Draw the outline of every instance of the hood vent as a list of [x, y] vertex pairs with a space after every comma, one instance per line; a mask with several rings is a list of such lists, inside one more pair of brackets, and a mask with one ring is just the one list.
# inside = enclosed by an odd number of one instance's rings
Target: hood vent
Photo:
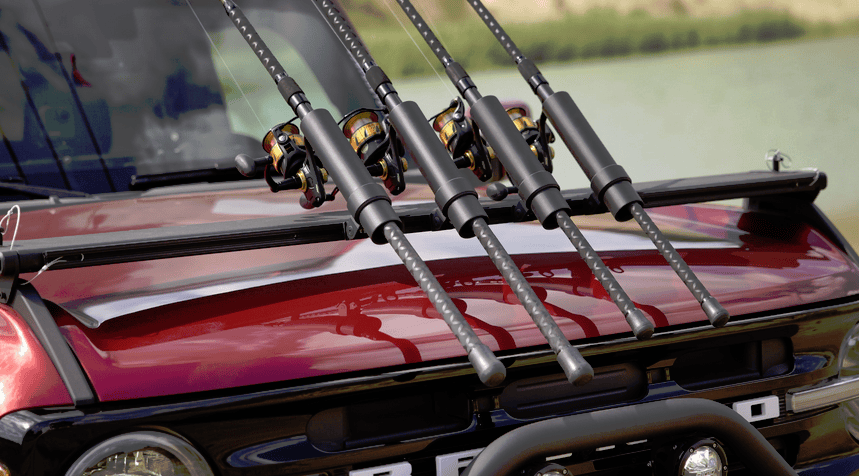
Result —
[[469, 401], [465, 395], [436, 392], [427, 394], [415, 395], [354, 404], [325, 410], [314, 415], [307, 424], [307, 436], [310, 443], [319, 450], [330, 452], [341, 451], [415, 439], [458, 431], [468, 428], [472, 421]]
[[729, 385], [787, 374], [793, 369], [794, 361], [790, 340], [786, 338], [777, 338], [729, 345], [722, 345], [691, 351], [680, 355], [670, 368], [671, 378], [679, 385], [688, 390], [699, 390]]
[[647, 375], [643, 369], [631, 363], [597, 368], [593, 380], [583, 387], [571, 386], [562, 374], [519, 380], [508, 385], [499, 397], [500, 407], [513, 417], [520, 419], [528, 419], [566, 413], [620, 403], [636, 401], [645, 396], [647, 389]]

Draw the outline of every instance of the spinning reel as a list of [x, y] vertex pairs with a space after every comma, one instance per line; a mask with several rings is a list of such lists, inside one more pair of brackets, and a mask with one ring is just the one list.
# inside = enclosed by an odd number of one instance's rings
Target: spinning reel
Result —
[[[326, 201], [333, 201], [338, 189], [327, 195], [323, 185], [328, 179], [328, 174], [314, 153], [311, 146], [305, 142], [297, 127], [291, 121], [276, 125], [263, 138], [262, 147], [269, 155], [255, 159], [241, 153], [235, 158], [237, 170], [245, 176], [254, 177], [262, 169], [265, 180], [272, 192], [297, 189], [304, 193], [299, 202], [303, 208], [308, 209], [319, 207]], [[284, 179], [278, 182], [273, 178], [276, 173]]]
[[547, 124], [545, 114], [542, 114], [537, 125], [528, 115], [526, 111], [523, 107], [512, 107], [506, 109], [506, 111], [525, 140], [546, 171], [550, 173], [553, 171], [552, 159], [554, 158], [554, 150], [549, 144], [555, 142], [555, 136]]
[[[512, 120], [517, 129], [522, 135], [528, 145], [546, 171], [552, 173], [553, 167], [554, 149], [548, 145], [556, 140], [554, 134], [546, 122], [546, 115], [542, 114], [537, 125], [528, 115], [524, 108], [516, 106], [505, 109], [507, 113]], [[518, 191], [517, 187], [506, 186], [500, 183], [493, 183], [487, 189], [487, 195], [494, 200], [499, 201]]]
[[477, 124], [465, 116], [463, 102], [458, 98], [454, 98], [448, 108], [432, 118], [433, 127], [440, 137], [445, 147], [452, 156], [458, 168], [468, 168], [483, 182], [497, 181], [503, 178], [505, 173], [503, 167], [496, 157], [494, 151], [483, 142]]
[[399, 195], [405, 188], [404, 172], [408, 169], [402, 146], [397, 138], [395, 129], [389, 125], [387, 118], [380, 122], [376, 110], [362, 108], [356, 110], [345, 116], [341, 122], [345, 122], [342, 128], [344, 135], [348, 138], [353, 149], [361, 158], [365, 166], [372, 176], [381, 178], [385, 187], [393, 195]]

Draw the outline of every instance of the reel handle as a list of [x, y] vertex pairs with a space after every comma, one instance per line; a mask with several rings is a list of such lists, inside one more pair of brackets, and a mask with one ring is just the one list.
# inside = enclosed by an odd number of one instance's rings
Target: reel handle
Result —
[[505, 186], [503, 183], [495, 182], [486, 187], [486, 195], [490, 198], [495, 201], [500, 201], [505, 199], [509, 195], [518, 193], [518, 188], [514, 186]]
[[257, 158], [252, 158], [246, 154], [238, 154], [235, 158], [236, 169], [244, 176], [252, 178], [259, 176], [259, 174], [263, 172], [267, 164], [271, 163], [271, 158], [268, 156]]

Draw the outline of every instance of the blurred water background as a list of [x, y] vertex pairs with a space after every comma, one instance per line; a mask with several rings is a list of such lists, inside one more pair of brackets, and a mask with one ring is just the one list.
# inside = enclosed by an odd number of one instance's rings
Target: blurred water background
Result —
[[[533, 2], [540, 15], [531, 23], [505, 13], [499, 0], [489, 7], [499, 17], [508, 17], [508, 32], [524, 51], [558, 51], [570, 44], [573, 55], [566, 61], [558, 60], [556, 52], [538, 63], [554, 90], [568, 90], [618, 163], [637, 181], [655, 180], [766, 169], [766, 151], [777, 148], [792, 158], [791, 170], [815, 168], [827, 174], [829, 184], [816, 201], [855, 247], [859, 249], [859, 173], [856, 169], [859, 158], [859, 36], [856, 29], [859, 2], [837, 9], [832, 2], [776, 2], [763, 11], [743, 9], [755, 2], [734, 5], [734, 11], [723, 11], [709, 3], [713, 9], [693, 14], [673, 11], [668, 2], [601, 1], [600, 9], [574, 13], [575, 2]], [[483, 94], [527, 102], [535, 119], [539, 116], [539, 103], [499, 45], [466, 5], [453, 20], [448, 11], [459, 11], [448, 2], [445, 9], [424, 3], [417, 5], [456, 60], [477, 63], [466, 67]], [[394, 5], [390, 11], [377, 2], [367, 2], [389, 17], [394, 11], [408, 27], [373, 28], [378, 22], [360, 17], [355, 21], [378, 62], [390, 75], [403, 77], [394, 81], [403, 98], [416, 101], [428, 116], [445, 108], [455, 92], [434, 58], [416, 38], [431, 62], [425, 62], [406, 33], [415, 33]], [[563, 187], [587, 187], [587, 180], [561, 142], [557, 142], [554, 174]], [[589, 16], [603, 23], [586, 37], [570, 29], [567, 34], [552, 25], [586, 23]], [[631, 44], [624, 52], [599, 56], [584, 54], [590, 45]], [[672, 45], [670, 38], [695, 30], [698, 43]], [[645, 40], [656, 35], [667, 41], [659, 51], [647, 51]], [[665, 7], [655, 13], [633, 8], [633, 3]], [[425, 70], [402, 68], [404, 54], [412, 64], [426, 63]], [[554, 16], [545, 13], [560, 5], [566, 9]], [[496, 58], [487, 64], [478, 58]], [[766, 35], [775, 30], [777, 39]], [[660, 34], [660, 24], [669, 30]], [[442, 76], [429, 72], [430, 67]]]
[[[766, 169], [766, 151], [777, 148], [792, 157], [792, 169], [817, 168], [827, 174], [828, 186], [816, 201], [855, 246], [859, 248], [859, 171], [859, 83], [856, 79], [859, 60], [859, 36], [726, 50], [715, 50], [541, 68], [555, 90], [568, 90], [613, 156], [636, 181], [654, 180]], [[539, 111], [539, 101], [531, 94], [516, 70], [471, 73], [482, 94], [494, 94], [501, 99], [523, 99], [533, 111]], [[396, 81], [402, 97], [415, 100], [428, 115], [446, 106], [448, 98], [438, 94], [443, 88], [435, 76], [427, 78]], [[563, 187], [588, 187], [587, 180], [561, 142], [556, 144], [555, 175]]]

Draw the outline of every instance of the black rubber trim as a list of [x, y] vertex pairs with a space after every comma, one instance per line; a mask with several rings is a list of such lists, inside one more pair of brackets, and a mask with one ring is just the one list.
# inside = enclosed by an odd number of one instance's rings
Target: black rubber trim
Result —
[[457, 62], [451, 62], [445, 69], [448, 76], [454, 84], [461, 80], [469, 78], [468, 74], [466, 72], [462, 66]]
[[373, 66], [369, 68], [365, 74], [367, 80], [371, 86], [374, 91], [382, 85], [386, 83], [390, 83], [390, 80], [381, 68], [377, 66]]
[[686, 435], [693, 432], [718, 439], [737, 456], [755, 474], [762, 476], [780, 476], [797, 474], [756, 429], [740, 415], [722, 404], [704, 399], [675, 399], [648, 403], [546, 420], [521, 427], [506, 434], [491, 443], [476, 457], [462, 475], [467, 476], [498, 476], [518, 474], [529, 462], [562, 453], [577, 452], [644, 439]]
[[88, 380], [82, 368], [59, 329], [48, 309], [36, 290], [30, 284], [19, 284], [15, 293], [11, 305], [22, 317], [34, 333], [56, 368], [70, 395], [75, 406], [86, 405], [95, 403], [96, 399]]
[[281, 94], [284, 99], [288, 101], [295, 94], [304, 93], [300, 87], [292, 77], [285, 76], [277, 83], [277, 87]]

